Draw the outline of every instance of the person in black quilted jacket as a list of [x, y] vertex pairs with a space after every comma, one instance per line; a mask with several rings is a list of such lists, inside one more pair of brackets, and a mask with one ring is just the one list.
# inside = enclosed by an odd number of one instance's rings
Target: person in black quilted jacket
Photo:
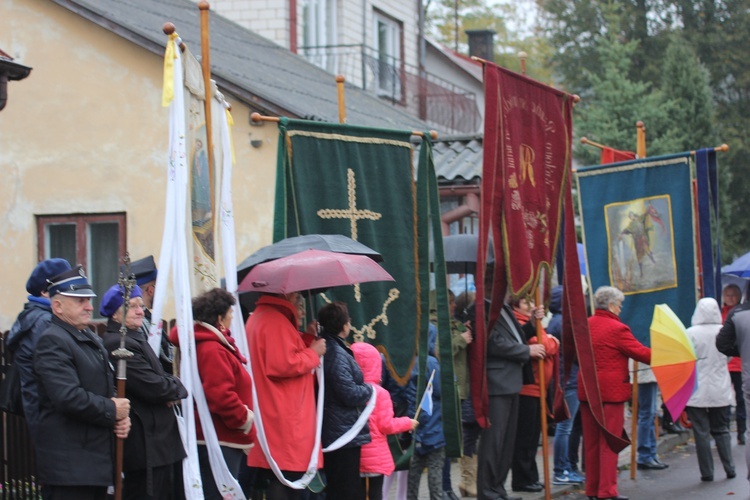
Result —
[[[345, 340], [349, 335], [351, 327], [347, 305], [341, 302], [335, 302], [322, 307], [318, 313], [318, 321], [325, 339], [327, 348], [324, 359], [324, 377], [325, 381], [322, 444], [324, 448], [328, 447], [353, 427], [372, 394], [372, 388], [364, 382], [364, 377]], [[327, 480], [326, 495], [327, 500], [345, 499], [350, 500], [364, 499], [364, 493], [359, 475], [361, 446], [371, 441], [368, 424], [366, 422], [357, 435], [339, 449], [324, 453], [324, 466]]]

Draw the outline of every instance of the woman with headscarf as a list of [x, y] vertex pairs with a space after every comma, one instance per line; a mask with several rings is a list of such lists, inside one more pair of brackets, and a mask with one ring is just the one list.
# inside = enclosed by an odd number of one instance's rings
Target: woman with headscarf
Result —
[[711, 437], [713, 437], [727, 478], [737, 477], [732, 455], [729, 423], [730, 407], [735, 403], [731, 387], [731, 380], [727, 366], [729, 358], [716, 349], [716, 337], [722, 326], [722, 315], [717, 301], [712, 298], [702, 298], [698, 303], [692, 317], [692, 326], [687, 330], [687, 334], [694, 344], [697, 360], [697, 388], [688, 401], [686, 409], [691, 422], [695, 440], [697, 457], [702, 481], [714, 481], [714, 467], [711, 446]]
[[[595, 293], [595, 313], [588, 321], [597, 375], [607, 431], [617, 436], [621, 435], [624, 423], [624, 402], [631, 400], [632, 388], [629, 380], [628, 359], [632, 358], [639, 362], [651, 365], [651, 350], [639, 342], [633, 335], [629, 327], [622, 322], [619, 317], [625, 297], [621, 290], [608, 286], [601, 286]], [[590, 407], [580, 371], [578, 378], [578, 396], [581, 403], [580, 409], [584, 434], [584, 447], [586, 470], [586, 495], [591, 499], [600, 499], [627, 500], [627, 497], [618, 495], [617, 486], [617, 466], [618, 454], [611, 450], [606, 440], [605, 432], [596, 421]]]
[[[241, 466], [255, 440], [254, 417], [252, 409], [252, 385], [249, 373], [245, 367], [246, 360], [238, 350], [230, 330], [233, 314], [234, 297], [226, 290], [214, 288], [194, 298], [192, 302], [197, 365], [201, 383], [212, 422], [229, 472], [236, 478], [239, 474]], [[200, 470], [204, 496], [208, 500], [222, 500], [222, 495], [216, 485], [210, 463], [202, 425], [196, 411], [196, 430]], [[178, 346], [179, 340], [176, 327], [170, 332], [170, 341]]]
[[100, 308], [101, 315], [109, 318], [103, 340], [112, 362], [116, 366], [117, 360], [111, 353], [120, 346], [122, 323], [126, 327], [125, 346], [133, 355], [127, 362], [126, 396], [131, 400], [131, 430], [124, 444], [123, 465], [124, 476], [123, 489], [123, 498], [127, 500], [168, 500], [173, 498], [174, 465], [185, 457], [175, 415], [171, 407], [187, 396], [187, 391], [178, 378], [165, 372], [141, 328], [144, 316], [141, 288], [135, 286], [131, 293], [126, 314], [124, 308], [124, 291], [122, 285], [114, 285], [103, 296]]

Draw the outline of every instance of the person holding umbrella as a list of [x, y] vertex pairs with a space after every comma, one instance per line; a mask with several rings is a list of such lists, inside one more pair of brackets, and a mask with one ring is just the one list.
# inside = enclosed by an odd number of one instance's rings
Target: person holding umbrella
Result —
[[[326, 353], [326, 339], [315, 339], [308, 348], [298, 330], [297, 291], [284, 294], [262, 293], [255, 310], [246, 323], [246, 332], [258, 404], [256, 411], [268, 425], [263, 429], [269, 454], [286, 480], [293, 481], [301, 478], [308, 467], [316, 436], [316, 412], [314, 378], [311, 371], [320, 365], [321, 356]], [[271, 466], [261, 446], [254, 446], [248, 454], [248, 466], [263, 469], [269, 482], [265, 495], [269, 500], [301, 498], [303, 491], [292, 488], [285, 484], [271, 472]], [[322, 464], [322, 452], [318, 451], [317, 462]]]
[[170, 406], [189, 394], [178, 378], [165, 372], [157, 356], [149, 345], [147, 337], [141, 328], [144, 320], [143, 292], [137, 284], [132, 290], [126, 315], [124, 312], [124, 293], [122, 285], [117, 284], [109, 288], [102, 298], [100, 312], [108, 321], [103, 341], [114, 365], [116, 360], [112, 353], [121, 345], [121, 324], [126, 326], [125, 346], [133, 355], [127, 362], [127, 381], [126, 392], [131, 402], [132, 414], [132, 429], [124, 444], [123, 464], [124, 478], [123, 498], [127, 500], [154, 499], [167, 500], [173, 498], [173, 467], [187, 455], [182, 447], [176, 417]]

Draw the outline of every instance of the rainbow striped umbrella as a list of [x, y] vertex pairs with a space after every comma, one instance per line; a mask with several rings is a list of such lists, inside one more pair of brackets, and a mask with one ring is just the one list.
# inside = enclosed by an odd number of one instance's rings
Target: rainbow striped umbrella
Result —
[[697, 387], [696, 368], [696, 354], [692, 343], [686, 334], [686, 330], [680, 319], [676, 315], [666, 304], [657, 304], [655, 308], [650, 328], [651, 350], [651, 366], [662, 394], [662, 398], [672, 417], [677, 420], [684, 409], [689, 399]]

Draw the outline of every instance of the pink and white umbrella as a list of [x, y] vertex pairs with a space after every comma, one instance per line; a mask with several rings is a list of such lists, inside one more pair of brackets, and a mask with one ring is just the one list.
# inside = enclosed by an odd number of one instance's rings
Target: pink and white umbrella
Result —
[[320, 290], [337, 286], [351, 285], [359, 283], [379, 281], [395, 281], [393, 277], [371, 258], [363, 255], [348, 254], [310, 249], [292, 255], [256, 265], [244, 278], [238, 287], [239, 292], [253, 291], [271, 293], [288, 293], [307, 290]]

